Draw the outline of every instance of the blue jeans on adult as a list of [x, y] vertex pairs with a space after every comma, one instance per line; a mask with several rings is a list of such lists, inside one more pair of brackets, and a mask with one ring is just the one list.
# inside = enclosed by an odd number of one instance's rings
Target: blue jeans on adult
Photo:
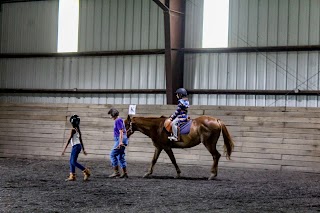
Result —
[[[123, 144], [126, 146], [122, 146], [119, 148], [113, 148], [111, 151], [110, 156], [111, 164], [112, 162], [112, 167], [115, 167], [119, 165], [120, 162], [120, 168], [126, 168], [127, 166], [127, 164], [125, 158], [125, 148], [128, 143], [128, 138], [123, 138]], [[115, 144], [119, 142], [119, 137], [114, 137]]]
[[70, 159], [70, 171], [71, 173], [75, 173], [75, 167], [79, 168], [81, 171], [85, 170], [85, 167], [84, 167], [80, 164], [77, 162], [78, 156], [81, 151], [82, 148], [80, 144], [77, 144], [72, 147], [72, 149]]

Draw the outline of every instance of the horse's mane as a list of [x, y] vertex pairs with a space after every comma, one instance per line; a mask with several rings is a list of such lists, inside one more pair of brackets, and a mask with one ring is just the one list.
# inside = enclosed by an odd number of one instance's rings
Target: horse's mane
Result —
[[138, 121], [142, 122], [147, 125], [151, 125], [158, 124], [164, 121], [167, 117], [163, 116], [159, 117], [134, 117], [132, 118], [136, 120], [134, 121]]
[[147, 116], [149, 117], [137, 116], [132, 117], [136, 119], [142, 118], [140, 119], [148, 119], [146, 120], [151, 119], [158, 119], [169, 118], [167, 116], [161, 115], [160, 117], [152, 116], [153, 117], [149, 116], [151, 117]]

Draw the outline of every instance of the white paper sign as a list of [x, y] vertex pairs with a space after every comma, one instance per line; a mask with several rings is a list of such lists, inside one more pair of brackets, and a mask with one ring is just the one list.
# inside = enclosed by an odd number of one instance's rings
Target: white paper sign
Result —
[[135, 115], [136, 113], [136, 105], [129, 105], [129, 113], [127, 114], [131, 115]]

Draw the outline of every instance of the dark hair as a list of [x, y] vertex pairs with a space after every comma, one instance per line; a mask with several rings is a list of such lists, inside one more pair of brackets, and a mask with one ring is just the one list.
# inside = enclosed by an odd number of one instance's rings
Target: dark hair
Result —
[[117, 109], [113, 108], [111, 108], [108, 113], [109, 114], [114, 118], [115, 117], [119, 116], [119, 111]]

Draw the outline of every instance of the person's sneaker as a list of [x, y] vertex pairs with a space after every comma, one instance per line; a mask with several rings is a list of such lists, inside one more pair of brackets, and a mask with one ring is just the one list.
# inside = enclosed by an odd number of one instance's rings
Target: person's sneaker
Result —
[[170, 140], [173, 141], [178, 141], [178, 140], [175, 136], [171, 136], [167, 138]]

